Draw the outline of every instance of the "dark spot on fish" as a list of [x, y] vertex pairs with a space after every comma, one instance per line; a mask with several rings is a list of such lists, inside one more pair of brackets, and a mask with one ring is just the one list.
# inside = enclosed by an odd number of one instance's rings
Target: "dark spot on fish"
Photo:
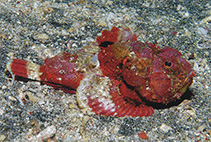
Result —
[[99, 46], [107, 48], [105, 47], [108, 47], [108, 45], [111, 45], [115, 43], [109, 41], [105, 41], [101, 43], [100, 44]]

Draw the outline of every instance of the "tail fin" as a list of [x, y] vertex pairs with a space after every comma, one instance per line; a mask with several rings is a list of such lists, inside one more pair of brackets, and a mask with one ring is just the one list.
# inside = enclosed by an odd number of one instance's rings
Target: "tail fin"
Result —
[[42, 73], [45, 69], [45, 67], [41, 65], [41, 66], [34, 63], [30, 62], [20, 59], [15, 59], [8, 61], [8, 62], [6, 66], [8, 71], [13, 75], [26, 78], [30, 79], [35, 80], [41, 81], [40, 76], [44, 73]]
[[77, 64], [69, 62], [71, 57], [72, 57], [71, 54], [64, 53], [62, 54], [61, 54], [51, 58], [47, 58], [44, 65], [40, 65], [20, 59], [15, 59], [8, 61], [7, 66], [6, 64], [7, 69], [12, 75], [29, 79], [39, 81], [45, 84], [52, 86], [53, 88], [62, 90], [65, 92], [71, 93], [75, 93], [75, 91], [79, 85], [81, 80], [84, 76], [82, 72], [78, 71], [75, 70]]

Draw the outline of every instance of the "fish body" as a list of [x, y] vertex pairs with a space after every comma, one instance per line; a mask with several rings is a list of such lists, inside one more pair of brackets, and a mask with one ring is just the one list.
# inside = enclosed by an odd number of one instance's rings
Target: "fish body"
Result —
[[152, 44], [138, 41], [136, 35], [131, 32], [129, 28], [124, 28], [121, 30], [114, 26], [110, 31], [103, 30], [101, 36], [97, 37], [95, 42], [87, 45], [78, 51], [79, 52], [71, 53], [63, 52], [51, 58], [45, 59], [45, 63], [43, 65], [39, 65], [19, 59], [13, 59], [7, 63], [7, 69], [14, 75], [40, 81], [53, 87], [69, 93], [76, 93], [78, 105], [90, 114], [94, 113], [109, 116], [115, 116], [119, 117], [128, 116], [134, 117], [139, 116], [150, 116], [154, 111], [152, 107], [147, 105], [145, 101], [166, 104], [176, 100], [181, 97], [191, 84], [193, 79], [194, 73], [190, 64], [184, 59], [179, 51], [168, 47], [160, 48], [159, 46]]

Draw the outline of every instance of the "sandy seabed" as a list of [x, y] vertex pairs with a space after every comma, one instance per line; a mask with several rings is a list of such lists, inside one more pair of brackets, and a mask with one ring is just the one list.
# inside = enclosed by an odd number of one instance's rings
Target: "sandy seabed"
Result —
[[[113, 1], [83, 0], [79, 1], [56, 0], [52, 1], [42, 0], [14, 1], [10, 0], [6, 1], [0, 0], [0, 75], [0, 141], [90, 141], [194, 141], [211, 141], [211, 75], [210, 71], [211, 59], [211, 2], [208, 0], [201, 1], [197, 0], [175, 1], [170, 0], [162, 1], [158, 0], [132, 1]], [[193, 83], [189, 89], [193, 95], [178, 105], [163, 109], [155, 109], [155, 113], [149, 117], [138, 117], [134, 118], [128, 117], [121, 118], [96, 115], [88, 115], [81, 110], [77, 105], [74, 94], [72, 95], [32, 81], [25, 82], [21, 81], [13, 81], [11, 77], [5, 70], [7, 61], [14, 58], [20, 58], [42, 64], [45, 58], [51, 57], [63, 51], [70, 52], [80, 49], [81, 47], [94, 41], [96, 36], [104, 29], [109, 30], [112, 26], [123, 27], [129, 27], [132, 31], [138, 35], [138, 39], [142, 41], [156, 43], [161, 47], [167, 46], [179, 50], [192, 65], [197, 75], [194, 79]], [[144, 139], [139, 135], [143, 130], [148, 138]]]

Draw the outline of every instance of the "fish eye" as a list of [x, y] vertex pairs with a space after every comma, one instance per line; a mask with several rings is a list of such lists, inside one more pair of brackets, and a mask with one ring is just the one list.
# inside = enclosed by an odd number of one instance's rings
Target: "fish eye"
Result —
[[167, 61], [165, 62], [165, 66], [171, 67], [172, 65], [172, 63]]

